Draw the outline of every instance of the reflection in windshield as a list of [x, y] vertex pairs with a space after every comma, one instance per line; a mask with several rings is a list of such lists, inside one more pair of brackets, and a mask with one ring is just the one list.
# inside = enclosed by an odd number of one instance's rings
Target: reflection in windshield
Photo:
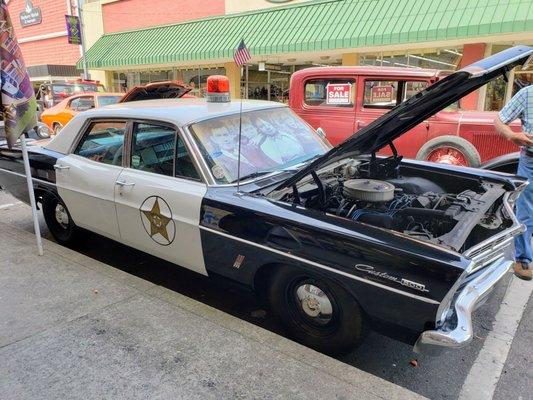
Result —
[[121, 96], [99, 96], [98, 100], [100, 108], [111, 104], [116, 104], [121, 98]]
[[[241, 164], [240, 177], [247, 177], [262, 172], [269, 172], [284, 169], [307, 160], [328, 150], [327, 146], [317, 134], [286, 107], [242, 113]], [[207, 163], [218, 183], [229, 183], [237, 181], [238, 167], [238, 148], [239, 114], [207, 120], [193, 125], [191, 128]]]

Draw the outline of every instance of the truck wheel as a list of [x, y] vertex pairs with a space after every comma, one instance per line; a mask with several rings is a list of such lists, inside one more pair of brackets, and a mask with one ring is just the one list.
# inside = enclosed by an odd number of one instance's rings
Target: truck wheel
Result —
[[416, 159], [448, 164], [475, 167], [479, 167], [481, 164], [480, 156], [476, 148], [468, 141], [460, 137], [449, 135], [445, 135], [434, 138], [423, 145], [417, 153]]
[[52, 195], [48, 195], [44, 197], [42, 205], [43, 213], [45, 221], [50, 232], [56, 241], [61, 244], [67, 246], [71, 246], [78, 242], [79, 232], [79, 228], [74, 223], [66, 206], [59, 198]]
[[307, 346], [328, 354], [337, 355], [347, 353], [359, 345], [364, 337], [363, 320], [363, 314], [355, 299], [351, 296], [340, 286], [310, 271], [294, 267], [281, 267], [272, 278], [268, 293], [269, 301], [273, 312], [294, 339]]

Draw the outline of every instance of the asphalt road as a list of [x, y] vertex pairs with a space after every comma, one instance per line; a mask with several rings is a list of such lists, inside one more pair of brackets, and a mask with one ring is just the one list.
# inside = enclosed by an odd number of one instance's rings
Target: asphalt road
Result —
[[[493, 322], [510, 280], [515, 278], [510, 277], [501, 283], [487, 302], [475, 314], [475, 339], [470, 346], [459, 350], [449, 351], [437, 357], [423, 356], [413, 353], [410, 346], [371, 332], [361, 347], [340, 360], [432, 399], [459, 399], [463, 384], [484, 347], [485, 338], [491, 333]], [[284, 334], [282, 329], [271, 316], [267, 307], [259, 303], [254, 295], [220, 279], [207, 278], [96, 235], [88, 234], [87, 240], [77, 250], [88, 256], [132, 274], [190, 297], [226, 312], [280, 334]], [[515, 399], [526, 400], [533, 399], [533, 304], [531, 297], [513, 340], [494, 395], [494, 399]], [[30, 208], [0, 190], [0, 221], [11, 224], [25, 230], [33, 231]], [[41, 227], [44, 237], [51, 238], [41, 217]], [[410, 363], [416, 359], [416, 367]]]

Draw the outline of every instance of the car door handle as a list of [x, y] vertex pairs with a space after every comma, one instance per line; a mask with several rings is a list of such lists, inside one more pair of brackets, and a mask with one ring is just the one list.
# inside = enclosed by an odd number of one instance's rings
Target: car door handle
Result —
[[356, 124], [357, 129], [366, 127], [368, 125], [366, 124], [362, 121], [358, 120], [357, 119]]
[[116, 185], [123, 187], [131, 187], [135, 186], [135, 183], [128, 183], [124, 181], [120, 180], [115, 181]]
[[70, 166], [64, 165], [54, 165], [54, 169], [57, 170], [66, 170], [70, 169]]

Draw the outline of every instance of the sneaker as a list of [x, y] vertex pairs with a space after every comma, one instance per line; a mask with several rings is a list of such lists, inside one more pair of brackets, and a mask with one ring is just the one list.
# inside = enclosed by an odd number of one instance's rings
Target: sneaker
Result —
[[532, 280], [533, 274], [533, 270], [529, 267], [528, 263], [518, 261], [514, 263], [514, 274], [519, 278], [525, 280]]

